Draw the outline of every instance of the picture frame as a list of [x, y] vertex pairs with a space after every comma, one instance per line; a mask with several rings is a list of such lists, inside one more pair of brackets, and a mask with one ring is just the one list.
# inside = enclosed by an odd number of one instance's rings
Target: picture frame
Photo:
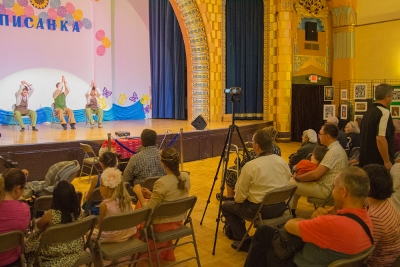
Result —
[[331, 117], [335, 117], [335, 105], [323, 105], [323, 120], [326, 120]]
[[372, 93], [372, 97], [371, 98], [375, 101], [376, 100], [375, 95], [376, 87], [381, 84], [374, 84], [373, 87]]
[[367, 111], [368, 103], [369, 102], [355, 102], [355, 112], [363, 112]]
[[367, 84], [354, 84], [354, 99], [366, 99], [367, 93]]
[[334, 99], [334, 86], [324, 86], [324, 101], [333, 101]]
[[392, 102], [400, 102], [400, 88], [394, 88], [392, 100]]
[[347, 100], [348, 98], [348, 93], [347, 95], [348, 91], [347, 89], [341, 89], [340, 98], [342, 100]]
[[346, 119], [347, 121], [348, 113], [348, 106], [346, 105], [341, 105], [340, 108], [340, 113], [341, 111], [340, 118], [342, 119]]
[[363, 117], [363, 115], [356, 115], [354, 116], [354, 120], [355, 122], [358, 118], [362, 119]]
[[400, 118], [400, 105], [390, 105], [390, 113], [393, 119], [394, 118]]

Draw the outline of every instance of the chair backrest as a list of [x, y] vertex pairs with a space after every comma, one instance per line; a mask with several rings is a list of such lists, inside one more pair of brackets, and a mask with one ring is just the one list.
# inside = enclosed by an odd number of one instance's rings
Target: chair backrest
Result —
[[76, 191], [77, 199], [78, 197], [78, 202], [81, 204], [83, 196], [82, 192], [78, 191]]
[[154, 183], [160, 178], [162, 177], [160, 176], [151, 176], [153, 177], [148, 177], [144, 180], [142, 188], [143, 187], [144, 187], [150, 190], [151, 192], [153, 189]]
[[197, 196], [189, 196], [189, 197], [182, 199], [174, 201], [164, 202], [159, 203], [154, 209], [151, 219], [148, 224], [150, 224], [157, 218], [165, 218], [177, 216], [185, 213], [187, 214], [187, 218], [189, 218], [197, 200]]
[[146, 207], [139, 209], [135, 210], [106, 216], [101, 223], [98, 238], [99, 239], [102, 231], [115, 231], [122, 230], [134, 227], [144, 222], [148, 221], [149, 217], [151, 213], [151, 208]]
[[295, 185], [288, 185], [281, 188], [278, 188], [271, 191], [266, 194], [263, 199], [262, 204], [263, 205], [267, 205], [276, 204], [285, 201], [290, 201], [290, 200], [297, 188], [297, 186]]
[[375, 247], [376, 246], [371, 246], [368, 250], [361, 254], [356, 257], [349, 259], [343, 259], [335, 261], [332, 263], [327, 266], [329, 267], [358, 267], [362, 266], [365, 261], [370, 254], [371, 254]]
[[24, 251], [24, 234], [22, 231], [18, 230], [13, 230], [15, 231], [12, 231], [0, 234], [0, 241], [1, 239], [0, 246], [0, 253], [14, 248], [21, 247], [21, 255]]
[[94, 151], [91, 146], [86, 144], [80, 143], [81, 148], [82, 148], [85, 153], [85, 157], [97, 157]]
[[53, 196], [51, 195], [45, 195], [47, 196], [42, 196], [35, 199], [34, 203], [33, 210], [32, 214], [35, 219], [36, 212], [41, 211], [46, 211], [50, 209], [53, 201]]
[[354, 154], [360, 150], [360, 147], [353, 147], [349, 153], [348, 156], [349, 158], [353, 156]]
[[14, 113], [16, 106], [16, 104], [13, 104], [12, 106], [12, 110]]

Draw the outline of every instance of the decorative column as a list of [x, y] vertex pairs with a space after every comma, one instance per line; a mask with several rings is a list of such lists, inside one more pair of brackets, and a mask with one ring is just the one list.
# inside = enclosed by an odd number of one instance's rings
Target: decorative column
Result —
[[273, 4], [271, 0], [270, 12], [270, 21], [271, 25], [270, 32], [270, 47], [269, 52], [270, 56], [269, 81], [269, 112], [268, 119], [273, 121], [278, 132], [278, 138], [283, 141], [290, 141], [291, 135], [291, 94], [292, 72], [292, 7], [293, 5], [292, 0], [277, 0]]

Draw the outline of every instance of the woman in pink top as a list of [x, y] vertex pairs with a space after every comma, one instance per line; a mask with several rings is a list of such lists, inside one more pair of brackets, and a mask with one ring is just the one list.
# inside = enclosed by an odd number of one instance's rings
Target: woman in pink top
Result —
[[[5, 171], [0, 178], [0, 233], [4, 233], [16, 230], [26, 231], [28, 227], [30, 219], [30, 211], [28, 205], [25, 203], [18, 201], [24, 191], [26, 183], [26, 177], [28, 173], [25, 169], [22, 171], [16, 168], [5, 169]], [[19, 267], [20, 249], [13, 249], [0, 254], [0, 266], [5, 266], [15, 264]]]

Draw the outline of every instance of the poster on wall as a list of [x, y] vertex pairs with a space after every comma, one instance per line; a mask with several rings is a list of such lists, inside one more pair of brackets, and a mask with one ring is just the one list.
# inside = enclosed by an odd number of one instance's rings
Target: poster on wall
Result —
[[393, 92], [392, 102], [400, 102], [400, 88], [395, 88]]
[[347, 94], [348, 90], [346, 89], [341, 89], [340, 99], [343, 100], [347, 100], [348, 98]]
[[341, 110], [340, 108], [341, 112], [341, 119], [347, 119], [348, 115], [348, 109], [347, 107], [349, 106], [345, 105], [341, 105]]
[[334, 86], [324, 86], [324, 101], [333, 101], [334, 99]]
[[355, 112], [363, 112], [367, 111], [367, 109], [368, 103], [366, 102], [356, 102], [355, 105]]
[[335, 115], [335, 105], [324, 105], [323, 108], [323, 120], [327, 120], [328, 118], [336, 116]]
[[392, 118], [400, 118], [400, 105], [390, 105], [390, 111]]
[[355, 84], [354, 87], [354, 99], [366, 99], [367, 89], [367, 84]]

